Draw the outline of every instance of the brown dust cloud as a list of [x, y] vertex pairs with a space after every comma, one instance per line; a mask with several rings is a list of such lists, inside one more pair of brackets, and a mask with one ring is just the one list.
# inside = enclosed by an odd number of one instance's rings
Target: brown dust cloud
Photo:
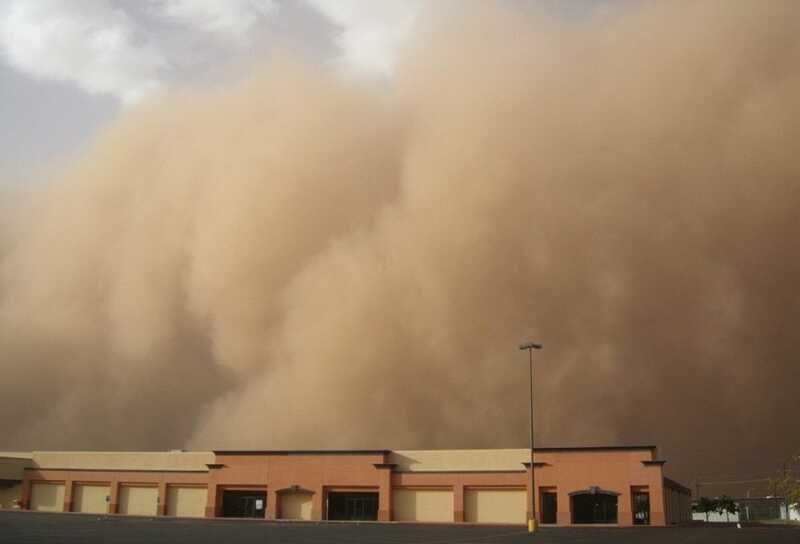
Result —
[[769, 475], [800, 446], [800, 247], [800, 2], [625, 2], [580, 18], [559, 18], [514, 4], [477, 3], [446, 13], [426, 12], [414, 41], [404, 48], [391, 81], [371, 82], [280, 53], [245, 80], [211, 89], [177, 89], [134, 107], [96, 137], [89, 149], [42, 183], [3, 194], [0, 240], [0, 424], [4, 449], [263, 449], [524, 447], [527, 443], [527, 354], [516, 349], [521, 340], [540, 340], [546, 347], [535, 355], [536, 435], [539, 445], [658, 444], [672, 474], [689, 484], [693, 478]]

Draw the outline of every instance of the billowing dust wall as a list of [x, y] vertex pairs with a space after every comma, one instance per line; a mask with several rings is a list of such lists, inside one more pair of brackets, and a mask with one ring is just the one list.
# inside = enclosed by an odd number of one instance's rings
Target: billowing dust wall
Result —
[[390, 82], [368, 83], [279, 55], [245, 82], [211, 91], [178, 90], [138, 106], [98, 136], [91, 149], [42, 186], [3, 193], [0, 241], [0, 415], [7, 448], [162, 448], [517, 447], [527, 443], [527, 358], [515, 346], [527, 338], [545, 342], [536, 362], [537, 439], [541, 444], [658, 442], [684, 478], [700, 469], [722, 473], [743, 466], [771, 468], [798, 437], [798, 211], [800, 203], [800, 4], [778, 1], [627, 2], [576, 20], [555, 19], [515, 4], [462, 4], [446, 16], [429, 11]]

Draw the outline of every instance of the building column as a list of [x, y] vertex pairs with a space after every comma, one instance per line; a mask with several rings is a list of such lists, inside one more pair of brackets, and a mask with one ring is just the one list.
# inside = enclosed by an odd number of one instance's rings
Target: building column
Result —
[[158, 485], [158, 493], [157, 516], [165, 516], [167, 513], [167, 487], [166, 482], [161, 481]]
[[324, 491], [324, 487], [321, 485], [315, 489], [312, 498], [312, 506], [311, 519], [317, 521], [323, 520], [323, 511]]
[[209, 482], [207, 490], [207, 499], [205, 511], [205, 517], [212, 518], [217, 517], [219, 513], [218, 508], [218, 490], [216, 482]]
[[464, 504], [464, 488], [463, 484], [459, 483], [453, 486], [454, 521], [458, 523], [465, 521]]
[[267, 490], [266, 519], [272, 520], [279, 519], [279, 511], [280, 507], [279, 502], [279, 495], [275, 490], [269, 489]]
[[571, 502], [569, 493], [567, 489], [562, 487], [557, 487], [557, 525], [562, 526], [568, 526], [572, 524], [571, 511]]
[[72, 505], [73, 499], [73, 481], [69, 479], [65, 481], [64, 491], [64, 495], [63, 510], [61, 511], [67, 512], [71, 512]]
[[[540, 498], [536, 490], [531, 488], [531, 470], [535, 470], [535, 467], [531, 467], [530, 461], [523, 463], [526, 468], [526, 519], [531, 519], [532, 516], [531, 507], [534, 506], [537, 522], [540, 522], [541, 518], [540, 506]], [[535, 501], [535, 505], [532, 505], [532, 496]]]
[[391, 481], [393, 465], [388, 464], [386, 465], [378, 465], [377, 469], [379, 472], [379, 498], [378, 521], [392, 521], [392, 483]]
[[623, 526], [633, 526], [633, 509], [631, 488], [630, 486], [626, 486], [621, 489], [621, 494], [617, 497], [618, 501], [618, 525]]
[[663, 488], [663, 477], [659, 476], [660, 481], [655, 485], [649, 485], [650, 501], [650, 524], [654, 526], [666, 526], [665, 505], [665, 494]]
[[113, 514], [117, 513], [118, 509], [118, 504], [119, 482], [116, 480], [112, 480], [110, 483], [110, 495], [108, 507], [108, 513]]
[[31, 481], [27, 477], [23, 476], [21, 487], [20, 506], [21, 509], [28, 510], [30, 509], [31, 491]]

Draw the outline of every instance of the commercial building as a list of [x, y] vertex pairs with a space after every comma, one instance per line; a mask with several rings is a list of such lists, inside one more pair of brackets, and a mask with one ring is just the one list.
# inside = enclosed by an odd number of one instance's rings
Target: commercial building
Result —
[[[498, 449], [492, 450], [234, 451], [192, 452], [33, 452], [29, 454], [0, 454], [0, 506], [34, 510], [126, 514], [153, 516], [239, 517], [309, 520], [356, 520], [525, 524], [531, 502], [529, 449]], [[656, 446], [536, 448], [534, 462], [536, 510], [540, 523], [562, 526], [589, 524], [661, 526], [690, 520], [690, 490], [663, 476], [664, 460], [658, 459]]]

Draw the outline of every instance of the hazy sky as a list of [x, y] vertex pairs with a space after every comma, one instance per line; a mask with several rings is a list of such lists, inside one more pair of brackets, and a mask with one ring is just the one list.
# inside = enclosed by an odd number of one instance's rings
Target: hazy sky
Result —
[[[420, 19], [421, 0], [8, 0], [0, 1], [0, 182], [35, 178], [40, 167], [66, 158], [83, 147], [96, 130], [128, 108], [164, 88], [177, 85], [218, 85], [245, 74], [254, 63], [265, 62], [276, 49], [301, 55], [313, 61], [337, 63], [366, 77], [390, 80], [396, 50], [409, 38]], [[585, 0], [562, 3], [551, 0], [509, 0], [523, 5], [531, 4], [568, 17], [585, 15], [603, 1]]]
[[0, 401], [0, 422], [8, 448], [84, 448], [513, 447], [527, 443], [527, 377], [518, 341], [535, 338], [547, 346], [537, 362], [537, 437], [546, 445], [656, 442], [681, 480], [769, 476], [799, 444], [796, 353], [800, 352], [797, 231], [800, 119], [800, 3], [795, 1], [483, 0], [391, 1], [321, 0], [0, 0]]

